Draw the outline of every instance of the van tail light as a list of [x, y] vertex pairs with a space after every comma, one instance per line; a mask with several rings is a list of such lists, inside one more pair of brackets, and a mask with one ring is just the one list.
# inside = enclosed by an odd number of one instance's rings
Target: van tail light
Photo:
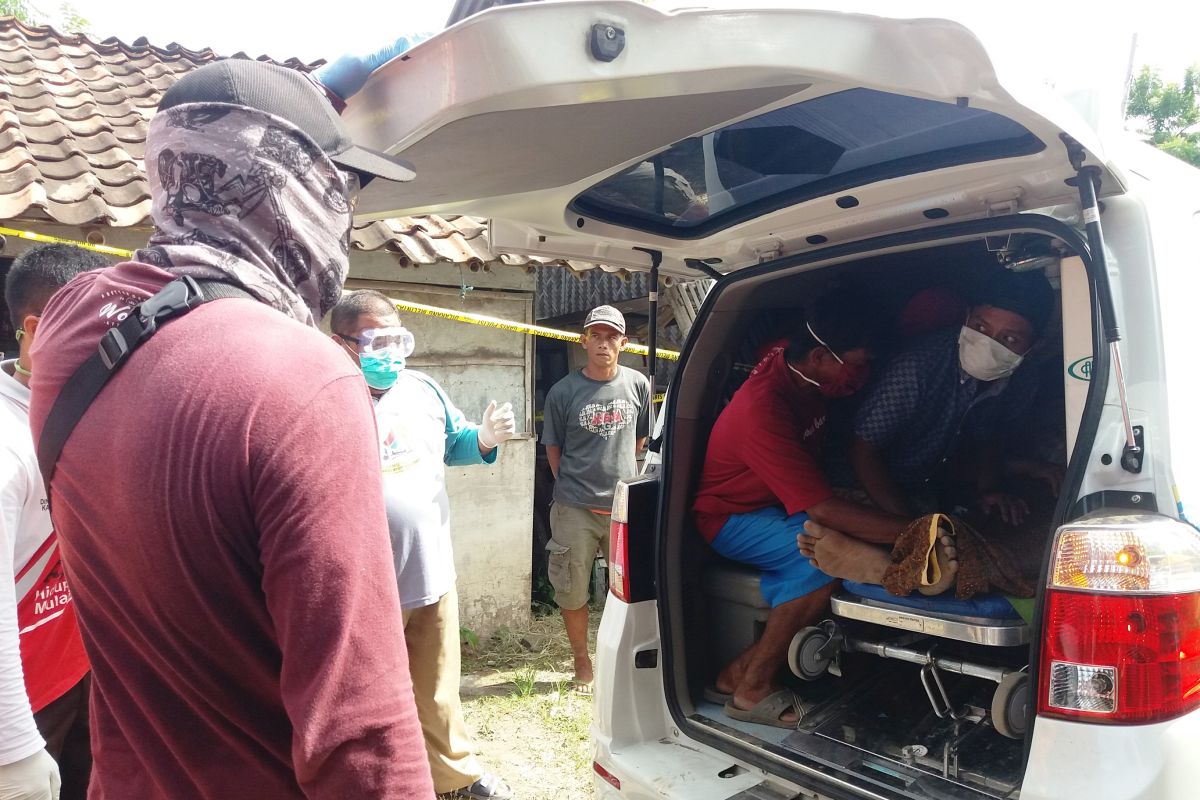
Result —
[[1170, 720], [1200, 707], [1200, 532], [1185, 523], [1158, 515], [1131, 515], [1088, 518], [1062, 527], [1056, 533], [1044, 612], [1038, 707], [1041, 715], [1098, 723], [1137, 724]]
[[610, 532], [609, 553], [607, 557], [608, 567], [609, 588], [614, 597], [624, 602], [629, 602], [628, 563], [628, 486], [623, 482], [618, 482], [614, 491], [613, 509], [610, 522]]
[[659, 483], [656, 475], [644, 475], [639, 477], [618, 481], [615, 487], [610, 526], [610, 540], [608, 558], [609, 588], [614, 597], [628, 604], [654, 599], [654, 549]]

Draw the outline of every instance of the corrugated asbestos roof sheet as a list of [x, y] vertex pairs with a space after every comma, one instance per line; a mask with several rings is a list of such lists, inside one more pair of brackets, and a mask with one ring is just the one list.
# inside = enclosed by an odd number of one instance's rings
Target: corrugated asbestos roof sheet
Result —
[[[150, 199], [142, 161], [147, 124], [163, 94], [182, 74], [219, 58], [211, 49], [193, 50], [174, 44], [157, 48], [138, 38], [132, 45], [113, 38], [98, 42], [82, 35], [64, 35], [47, 26], [28, 26], [11, 17], [0, 18], [0, 219], [35, 222], [40, 219], [71, 225], [149, 226]], [[353, 244], [357, 249], [392, 251], [404, 265], [446, 262], [474, 265], [502, 263], [531, 269], [536, 265], [564, 265], [583, 271], [595, 265], [491, 254], [484, 221], [475, 218], [424, 216], [365, 223], [355, 229]], [[258, 59], [309, 72], [324, 62], [276, 61], [263, 56]]]
[[550, 268], [537, 270], [535, 298], [535, 318], [539, 320], [558, 318], [581, 313], [602, 304], [618, 304], [624, 301], [644, 298], [648, 295], [650, 283], [648, 274], [641, 272], [631, 273], [623, 277], [594, 271], [573, 275], [564, 270]]

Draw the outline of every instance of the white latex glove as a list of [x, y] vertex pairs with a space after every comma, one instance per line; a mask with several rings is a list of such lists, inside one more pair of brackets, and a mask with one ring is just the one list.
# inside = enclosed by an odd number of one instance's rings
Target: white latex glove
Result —
[[0, 800], [59, 800], [61, 780], [58, 765], [46, 750], [42, 749], [35, 754], [13, 763], [0, 766]]
[[498, 406], [493, 399], [485, 411], [478, 432], [478, 440], [481, 446], [488, 450], [495, 448], [498, 444], [513, 438], [516, 434], [515, 418], [511, 403], [507, 401]]

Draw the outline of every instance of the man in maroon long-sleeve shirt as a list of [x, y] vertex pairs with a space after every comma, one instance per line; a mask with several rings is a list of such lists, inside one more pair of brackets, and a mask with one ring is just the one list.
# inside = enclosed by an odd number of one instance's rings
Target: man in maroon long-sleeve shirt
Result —
[[153, 201], [154, 235], [131, 262], [82, 275], [59, 292], [45, 310], [34, 345], [31, 418], [36, 440], [62, 387], [106, 332], [139, 303], [182, 274], [232, 283], [250, 297], [215, 300], [162, 326], [111, 379], [78, 424], [61, 453], [50, 487], [52, 511], [93, 669], [93, 800], [432, 798], [432, 785], [412, 694], [379, 474], [377, 445], [369, 397], [358, 369], [313, 325], [337, 299], [345, 276], [353, 189], [367, 178], [411, 178], [404, 164], [352, 146], [324, 97], [303, 75], [254, 61], [222, 61], [189, 74], [168, 91], [148, 130], [146, 160]]

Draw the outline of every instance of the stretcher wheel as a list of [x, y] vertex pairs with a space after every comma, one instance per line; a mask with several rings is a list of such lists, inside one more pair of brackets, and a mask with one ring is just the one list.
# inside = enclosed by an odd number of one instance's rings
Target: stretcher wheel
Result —
[[1029, 675], [1025, 673], [1011, 673], [1002, 680], [993, 696], [991, 707], [991, 717], [993, 725], [1000, 734], [1013, 739], [1023, 739], [1028, 727], [1029, 706], [1030, 698]]
[[810, 681], [818, 679], [826, 673], [835, 654], [822, 655], [819, 651], [831, 638], [830, 633], [823, 627], [810, 626], [803, 629], [794, 636], [789, 646], [788, 663], [791, 670], [797, 677]]

